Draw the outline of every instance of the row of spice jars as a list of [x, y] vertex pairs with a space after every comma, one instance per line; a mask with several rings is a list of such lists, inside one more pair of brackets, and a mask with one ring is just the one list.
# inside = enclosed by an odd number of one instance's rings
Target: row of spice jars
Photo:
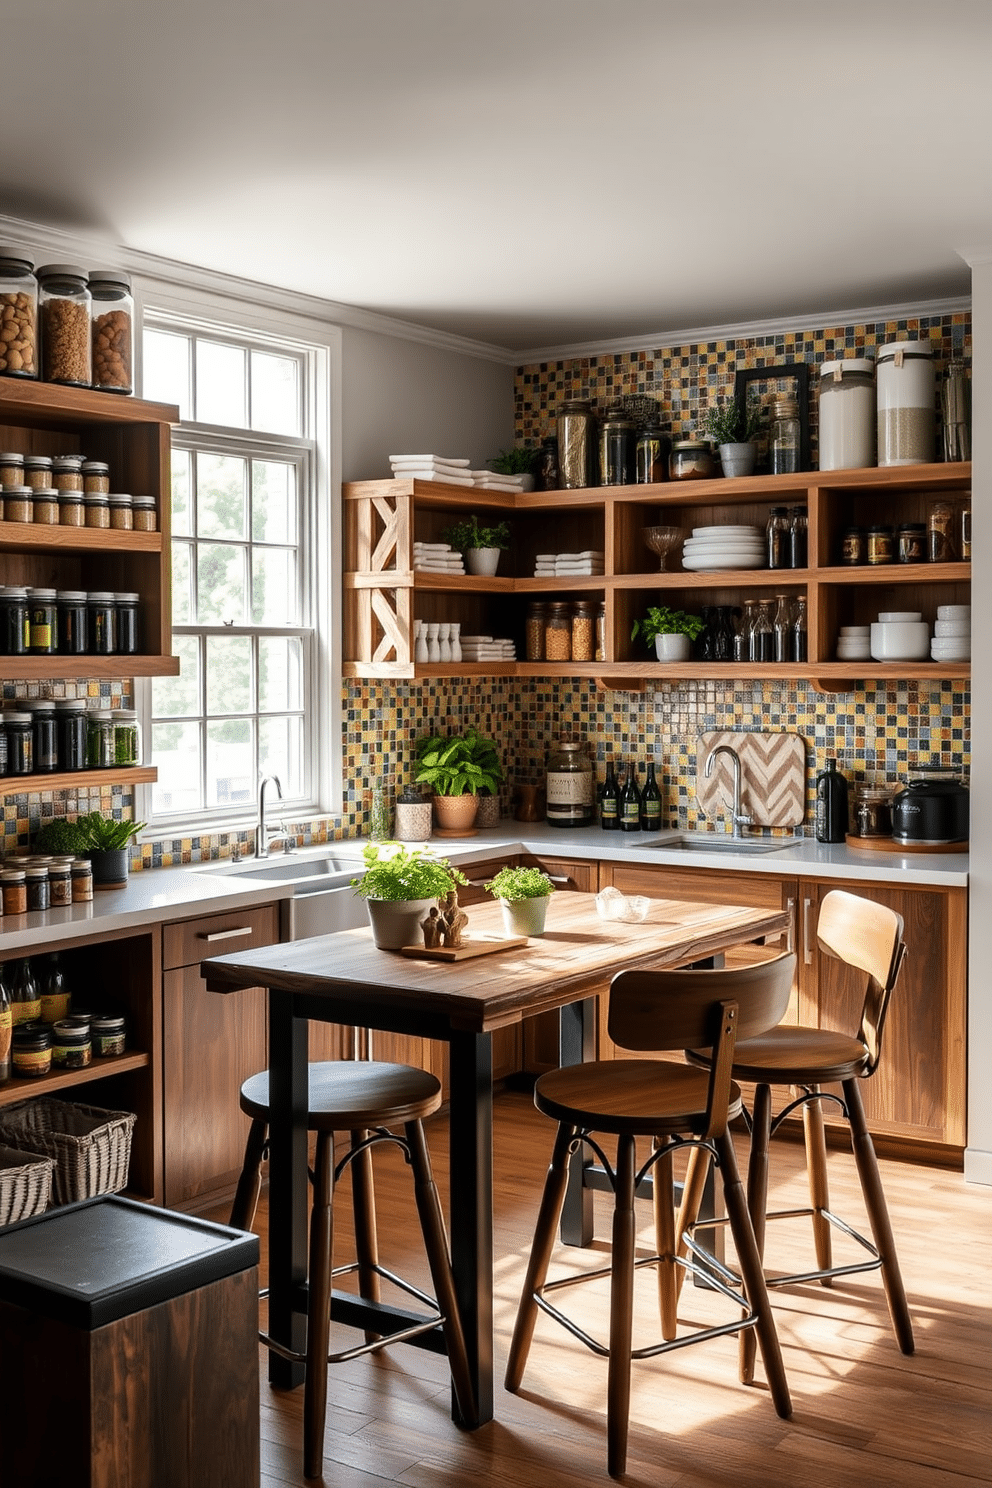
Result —
[[138, 609], [140, 594], [132, 591], [83, 591], [4, 585], [0, 589], [0, 655], [52, 655], [81, 656], [135, 655], [138, 651]]
[[134, 337], [134, 306], [129, 274], [116, 269], [87, 270], [74, 264], [52, 263], [35, 268], [34, 260], [18, 246], [0, 246], [0, 374], [128, 394], [133, 393]]
[[112, 492], [109, 464], [76, 454], [55, 456], [25, 454], [15, 451], [0, 452], [0, 519], [49, 525], [80, 526], [119, 530], [157, 531], [157, 509], [154, 495]]
[[45, 1077], [53, 1070], [75, 1070], [89, 1067], [94, 1059], [115, 1057], [126, 1050], [126, 1029], [124, 1019], [116, 1014], [84, 1019], [76, 1016], [50, 1024], [34, 1020], [23, 1021], [13, 1026], [11, 1046], [12, 1077], [25, 1079]]
[[846, 566], [875, 566], [896, 563], [912, 563], [970, 561], [971, 557], [971, 500], [960, 503], [945, 501], [933, 502], [926, 522], [910, 522], [898, 524], [875, 524], [864, 527], [852, 524], [843, 531], [841, 539], [841, 563]]
[[602, 660], [605, 655], [605, 603], [588, 600], [533, 602], [528, 605], [525, 624], [527, 660], [553, 662]]
[[93, 897], [92, 863], [87, 857], [30, 855], [22, 858], [6, 858], [0, 874], [0, 909], [4, 917], [91, 901]]
[[141, 762], [141, 736], [136, 711], [128, 709], [88, 709], [83, 699], [19, 699], [5, 709], [0, 717], [0, 776], [14, 777], [138, 766]]

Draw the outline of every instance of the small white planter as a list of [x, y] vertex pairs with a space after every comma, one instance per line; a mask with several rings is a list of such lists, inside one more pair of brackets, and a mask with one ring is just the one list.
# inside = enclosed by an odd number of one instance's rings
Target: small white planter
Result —
[[724, 477], [740, 477], [754, 475], [757, 457], [757, 446], [752, 442], [738, 443], [720, 444], [719, 449], [722, 469]]
[[437, 903], [436, 897], [409, 901], [383, 901], [371, 899], [366, 900], [375, 945], [381, 949], [398, 950], [407, 945], [423, 945], [421, 923], [433, 905]]
[[500, 899], [505, 932], [510, 936], [539, 936], [544, 933], [549, 895], [512, 901]]
[[466, 567], [469, 574], [480, 576], [492, 576], [496, 574], [501, 550], [497, 548], [473, 548], [467, 550], [465, 554]]
[[681, 662], [690, 659], [691, 653], [691, 642], [689, 637], [683, 634], [674, 633], [660, 634], [655, 637], [655, 645], [656, 655], [659, 662]]

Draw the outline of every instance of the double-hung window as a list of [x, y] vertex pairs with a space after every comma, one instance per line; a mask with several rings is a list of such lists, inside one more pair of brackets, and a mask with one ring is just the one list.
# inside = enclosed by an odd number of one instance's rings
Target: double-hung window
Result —
[[146, 398], [179, 404], [182, 421], [173, 433], [171, 537], [173, 651], [181, 660], [180, 676], [154, 679], [148, 716], [151, 761], [158, 769], [149, 819], [154, 829], [217, 830], [251, 814], [261, 773], [278, 775], [285, 805], [299, 809], [318, 808], [320, 792], [320, 731], [319, 652], [318, 540], [328, 524], [318, 519], [320, 461], [314, 433], [314, 349], [212, 325], [201, 326], [145, 312], [143, 346], [143, 391]]

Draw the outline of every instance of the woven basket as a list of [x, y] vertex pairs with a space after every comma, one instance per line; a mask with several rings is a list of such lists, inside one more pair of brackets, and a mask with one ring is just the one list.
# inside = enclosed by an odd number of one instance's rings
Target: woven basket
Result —
[[52, 1159], [0, 1145], [0, 1225], [6, 1225], [44, 1212], [48, 1207], [51, 1198], [54, 1163]]
[[54, 1160], [54, 1202], [60, 1205], [123, 1189], [127, 1184], [132, 1132], [136, 1117], [131, 1113], [109, 1111], [42, 1097], [10, 1108], [0, 1118], [0, 1140], [21, 1150], [40, 1154]]

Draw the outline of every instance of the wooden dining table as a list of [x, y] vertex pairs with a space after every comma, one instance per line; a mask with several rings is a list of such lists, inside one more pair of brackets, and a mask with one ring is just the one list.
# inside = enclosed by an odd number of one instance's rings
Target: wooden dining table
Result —
[[[449, 1224], [452, 1261], [476, 1390], [477, 1418], [458, 1422], [470, 1428], [492, 1419], [494, 1404], [493, 1349], [492, 1032], [544, 1011], [560, 1009], [562, 1061], [570, 1064], [595, 1056], [595, 996], [620, 969], [696, 964], [738, 945], [784, 932], [789, 925], [786, 911], [653, 899], [643, 921], [601, 919], [592, 893], [559, 892], [550, 901], [545, 934], [517, 945], [457, 961], [417, 959], [375, 947], [369, 929], [352, 931], [213, 957], [200, 966], [209, 991], [226, 994], [257, 985], [268, 988], [270, 1095], [269, 1246], [269, 1334], [278, 1344], [302, 1352], [305, 1336], [307, 1248], [307, 1022], [312, 1019], [440, 1040], [449, 1048]], [[332, 1316], [384, 1335], [409, 1325], [410, 1313], [335, 1294]], [[479, 946], [504, 938], [498, 904], [471, 906], [466, 944]], [[302, 1366], [269, 1352], [269, 1381], [289, 1387], [302, 1382]], [[419, 1344], [444, 1352], [440, 1328], [421, 1336]], [[569, 1239], [579, 1244], [588, 1231], [589, 1210]]]

